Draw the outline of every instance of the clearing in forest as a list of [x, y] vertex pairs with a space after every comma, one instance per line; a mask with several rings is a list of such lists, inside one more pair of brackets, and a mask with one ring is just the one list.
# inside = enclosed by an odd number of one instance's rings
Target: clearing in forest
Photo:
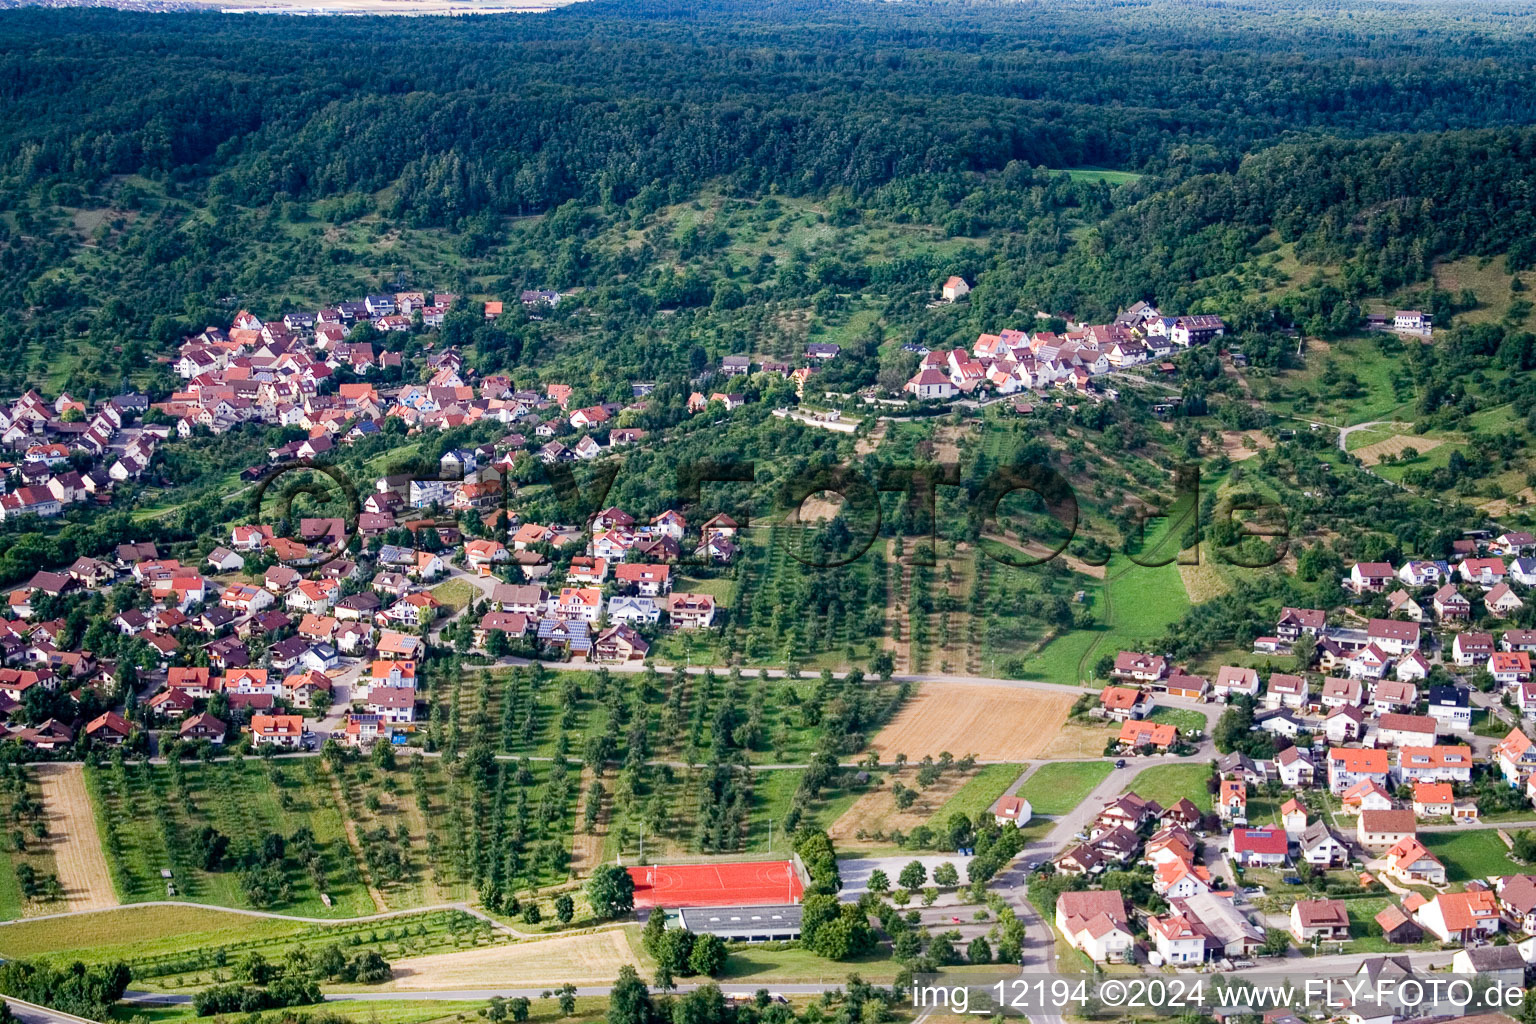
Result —
[[1018, 762], [1039, 756], [1060, 728], [1078, 694], [1066, 689], [1059, 695], [1032, 689], [972, 683], [926, 683], [870, 744], [884, 762], [904, 753], [911, 762], [947, 751], [958, 758], [969, 754], [984, 762]]
[[37, 766], [37, 771], [56, 863], [58, 879], [64, 889], [69, 911], [98, 910], [116, 907], [119, 903], [97, 829], [92, 806], [83, 778], [81, 766], [77, 764], [49, 764]]
[[393, 963], [393, 980], [380, 987], [386, 990], [427, 990], [516, 986], [604, 983], [614, 979], [624, 964], [639, 966], [623, 929], [612, 929], [402, 960]]

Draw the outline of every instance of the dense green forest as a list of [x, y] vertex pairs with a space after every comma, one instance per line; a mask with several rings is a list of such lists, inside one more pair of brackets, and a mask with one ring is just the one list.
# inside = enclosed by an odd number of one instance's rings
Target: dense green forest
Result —
[[[0, 298], [37, 316], [8, 320], [6, 342], [19, 346], [92, 329], [92, 314], [108, 311], [125, 371], [228, 302], [284, 295], [269, 271], [318, 272], [346, 256], [289, 230], [295, 219], [342, 224], [376, 213], [394, 228], [448, 228], [462, 256], [485, 255], [504, 235], [499, 218], [550, 211], [569, 201], [643, 217], [710, 184], [736, 195], [843, 195], [848, 217], [873, 208], [970, 236], [1010, 227], [992, 251], [1001, 270], [976, 303], [988, 315], [1033, 305], [1094, 314], [1151, 294], [1168, 303], [1208, 294], [1194, 284], [1232, 269], [1272, 227], [1313, 261], [1360, 253], [1359, 286], [1417, 280], [1435, 255], [1515, 248], [1528, 263], [1529, 216], [1500, 216], [1503, 205], [1524, 195], [1536, 92], [1526, 64], [1533, 19], [1488, 5], [1393, 5], [961, 4], [733, 3], [587, 3], [535, 18], [415, 20], [146, 16], [102, 10], [10, 10], [0, 51], [0, 170], [6, 214], [0, 246]], [[1101, 230], [1069, 237], [1049, 215], [1061, 202], [1028, 168], [1120, 167], [1149, 177], [1086, 203]], [[563, 286], [615, 277], [578, 244], [562, 255]], [[50, 212], [104, 210], [101, 218], [54, 220]], [[506, 267], [514, 282], [533, 276], [528, 265]]]

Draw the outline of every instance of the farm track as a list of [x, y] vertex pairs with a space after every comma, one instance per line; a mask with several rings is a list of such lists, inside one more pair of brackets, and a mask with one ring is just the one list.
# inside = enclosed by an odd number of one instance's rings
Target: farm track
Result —
[[896, 671], [909, 672], [913, 670], [910, 621], [912, 570], [909, 564], [894, 558], [887, 558], [892, 572], [900, 570], [899, 586], [890, 604], [888, 618], [893, 627], [892, 633], [895, 650]]
[[990, 581], [990, 571], [979, 553], [974, 560], [974, 578], [972, 588], [972, 599], [966, 613], [966, 672], [970, 675], [977, 675], [982, 671], [983, 649], [985, 642], [985, 621], [978, 626], [977, 617], [970, 612], [969, 608], [983, 608], [987, 606], [987, 585]]
[[591, 767], [584, 767], [579, 777], [578, 804], [575, 814], [576, 827], [573, 836], [570, 871], [573, 876], [586, 876], [602, 859], [603, 842], [607, 832], [607, 820], [610, 808], [607, 801], [603, 801], [591, 830], [584, 829], [585, 815], [588, 802], [592, 799], [591, 788], [598, 777]]
[[68, 910], [72, 912], [100, 910], [116, 907], [119, 903], [97, 829], [90, 798], [85, 786], [82, 767], [78, 765], [38, 765], [37, 773], [48, 821], [49, 840], [55, 859], [58, 878], [65, 892]]

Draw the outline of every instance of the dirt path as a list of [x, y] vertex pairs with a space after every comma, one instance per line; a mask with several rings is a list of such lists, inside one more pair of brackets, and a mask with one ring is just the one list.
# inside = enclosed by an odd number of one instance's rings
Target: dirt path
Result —
[[[977, 621], [977, 617], [969, 612], [971, 595], [962, 594], [959, 599], [966, 607], [963, 641], [965, 645], [965, 664], [967, 674], [980, 675], [983, 670], [982, 658], [985, 626]], [[978, 607], [985, 607], [987, 599], [987, 585], [989, 577], [989, 562], [980, 558], [974, 558], [972, 564], [972, 592], [980, 595]]]
[[[1038, 559], [1051, 557], [1055, 546], [1049, 546], [1038, 540], [1032, 540], [1021, 544], [1016, 536], [1009, 534], [1005, 535], [989, 532], [983, 535], [984, 539], [1020, 551], [1031, 558]], [[1093, 565], [1063, 550], [1053, 556], [1055, 560], [1060, 560], [1075, 572], [1097, 579], [1105, 579], [1107, 564]]]
[[573, 838], [570, 871], [573, 876], [580, 877], [590, 874], [593, 868], [602, 861], [602, 850], [607, 829], [608, 803], [604, 801], [592, 830], [586, 830], [584, 826], [587, 802], [591, 799], [590, 791], [596, 776], [591, 767], [584, 767], [579, 778], [579, 795], [575, 818], [576, 828]]
[[908, 621], [911, 587], [911, 567], [894, 557], [894, 541], [889, 541], [886, 547], [887, 595], [886, 631], [889, 648], [892, 652], [897, 673], [911, 671], [910, 626]]
[[91, 803], [84, 781], [82, 767], [77, 764], [49, 764], [36, 767], [48, 823], [49, 839], [56, 862], [58, 879], [65, 891], [68, 911], [85, 911], [109, 909], [119, 905], [98, 833]]
[[377, 912], [382, 913], [389, 909], [381, 892], [373, 882], [361, 844], [357, 825], [350, 812], [345, 793], [335, 772], [325, 769], [325, 773], [329, 779], [334, 799], [343, 816], [345, 834], [360, 875], [364, 881], [368, 892]]

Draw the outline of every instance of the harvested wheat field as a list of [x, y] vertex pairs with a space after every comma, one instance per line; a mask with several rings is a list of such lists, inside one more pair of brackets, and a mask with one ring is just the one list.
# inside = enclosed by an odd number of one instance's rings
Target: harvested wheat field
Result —
[[36, 769], [47, 816], [50, 841], [55, 858], [58, 878], [65, 891], [69, 911], [108, 909], [119, 905], [96, 826], [92, 805], [84, 783], [82, 768], [77, 764], [41, 764]]
[[917, 788], [918, 798], [906, 811], [896, 807], [893, 791], [888, 787], [868, 792], [860, 796], [827, 830], [839, 849], [857, 849], [860, 845], [875, 846], [890, 846], [889, 841], [861, 840], [856, 837], [859, 832], [888, 835], [895, 830], [906, 832], [926, 823], [949, 798], [977, 774], [977, 770], [966, 772], [946, 771], [935, 784], [925, 789]]
[[1355, 450], [1351, 453], [1360, 458], [1363, 465], [1370, 466], [1379, 464], [1385, 455], [1397, 456], [1407, 449], [1413, 449], [1420, 455], [1439, 447], [1445, 442], [1441, 439], [1409, 434], [1399, 434]]
[[1107, 742], [1118, 733], [1118, 728], [1110, 728], [1107, 724], [1088, 726], [1073, 724], [1064, 724], [1050, 736], [1039, 758], [1050, 760], [1079, 760], [1103, 756]]
[[623, 964], [639, 965], [623, 929], [613, 928], [607, 930], [406, 959], [393, 963], [394, 977], [381, 988], [401, 991], [464, 988], [492, 988], [523, 985], [595, 984], [614, 980]]
[[1078, 694], [1066, 689], [1059, 695], [1032, 689], [973, 683], [924, 683], [917, 694], [875, 738], [871, 746], [885, 762], [903, 753], [912, 761], [947, 751], [958, 758], [970, 754], [982, 761], [1018, 762], [1039, 756], [1063, 722]]

